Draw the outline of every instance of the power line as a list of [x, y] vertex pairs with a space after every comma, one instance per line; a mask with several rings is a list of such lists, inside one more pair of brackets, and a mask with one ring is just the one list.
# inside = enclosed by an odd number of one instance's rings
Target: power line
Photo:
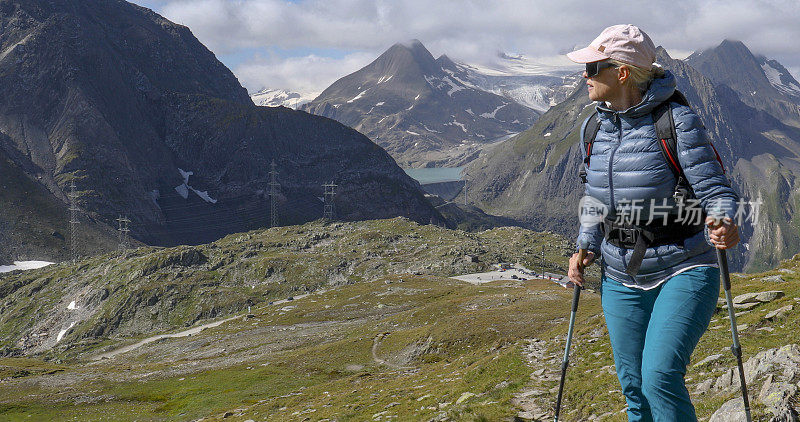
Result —
[[128, 219], [127, 214], [124, 218], [121, 214], [117, 220], [119, 224], [119, 241], [118, 250], [121, 251], [128, 249], [129, 242], [128, 240], [130, 231], [128, 225], [130, 223], [130, 219]]
[[339, 185], [337, 185], [332, 182], [328, 182], [330, 183], [323, 184], [324, 189], [324, 207], [323, 218], [333, 220], [335, 215], [333, 201], [335, 194], [335, 188]]

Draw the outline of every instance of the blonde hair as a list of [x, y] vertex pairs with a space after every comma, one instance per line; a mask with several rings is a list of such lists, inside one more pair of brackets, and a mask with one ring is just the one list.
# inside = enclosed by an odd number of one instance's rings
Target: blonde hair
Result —
[[617, 68], [624, 65], [630, 69], [630, 77], [626, 80], [635, 85], [640, 91], [642, 93], [646, 92], [652, 80], [655, 78], [664, 76], [664, 69], [659, 66], [660, 65], [655, 64], [649, 69], [647, 69], [626, 63], [613, 59], [606, 60]]

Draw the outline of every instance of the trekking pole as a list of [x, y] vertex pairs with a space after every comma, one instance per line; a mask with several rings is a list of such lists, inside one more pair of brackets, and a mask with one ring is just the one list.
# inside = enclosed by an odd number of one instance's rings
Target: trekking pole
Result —
[[[574, 289], [570, 319], [564, 355], [561, 367], [561, 375], [555, 411], [555, 417], [554, 421], [558, 422], [558, 418], [562, 399], [563, 389], [565, 381], [566, 372], [569, 360], [569, 354], [577, 309], [579, 301], [581, 286], [574, 284]], [[582, 268], [586, 253], [586, 249], [579, 249], [578, 256], [578, 266]]]
[[752, 422], [749, 402], [743, 366], [741, 348], [738, 335], [736, 320], [731, 293], [731, 286], [726, 251], [722, 249], [716, 249], [722, 282], [724, 287], [730, 321], [733, 344], [731, 348], [732, 353], [736, 356], [745, 411], [746, 421]]

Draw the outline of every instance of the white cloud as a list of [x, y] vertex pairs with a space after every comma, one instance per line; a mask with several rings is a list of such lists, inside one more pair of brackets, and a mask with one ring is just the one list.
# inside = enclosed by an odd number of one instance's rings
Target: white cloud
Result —
[[[322, 57], [310, 57], [311, 50], [330, 49], [375, 57], [396, 42], [414, 38], [421, 40], [435, 56], [443, 54], [466, 61], [486, 61], [498, 51], [512, 51], [535, 57], [562, 54], [576, 46], [585, 46], [606, 26], [621, 23], [635, 23], [650, 34], [654, 41], [672, 51], [689, 52], [718, 45], [724, 38], [739, 39], [757, 53], [776, 59], [789, 68], [800, 68], [800, 9], [800, 2], [793, 0], [678, 0], [667, 2], [630, 2], [615, 4], [584, 0], [564, 0], [557, 2], [546, 0], [441, 0], [434, 2], [426, 0], [301, 0], [294, 2], [282, 0], [138, 0], [156, 5], [156, 10], [167, 18], [190, 27], [194, 34], [215, 53], [223, 56], [249, 49], [273, 49], [281, 54], [264, 62], [288, 72], [299, 71], [298, 64], [303, 62], [323, 73], [317, 78], [307, 71], [304, 86], [314, 85], [317, 80], [330, 79], [327, 66], [315, 66]], [[234, 69], [242, 80], [255, 80], [255, 75], [246, 76], [238, 72], [253, 70], [254, 63]], [[298, 80], [295, 76], [274, 71], [274, 80]], [[328, 60], [330, 66], [353, 63], [353, 58]], [[290, 88], [294, 86], [273, 86], [277, 88]], [[346, 70], [342, 69], [337, 74], [343, 76]]]
[[265, 58], [259, 57], [238, 66], [233, 70], [242, 84], [252, 93], [264, 88], [289, 88], [304, 95], [313, 94], [318, 94], [338, 79], [359, 69], [375, 59], [373, 53], [352, 53], [340, 59], [324, 57], [313, 55], [286, 58], [272, 57]]

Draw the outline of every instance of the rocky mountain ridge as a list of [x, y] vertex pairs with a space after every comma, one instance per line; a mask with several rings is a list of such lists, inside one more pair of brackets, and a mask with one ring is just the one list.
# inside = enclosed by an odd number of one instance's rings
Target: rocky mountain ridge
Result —
[[685, 62], [702, 73], [716, 84], [723, 84], [733, 89], [744, 103], [757, 109], [766, 111], [783, 122], [800, 128], [800, 85], [786, 68], [777, 61], [752, 53], [741, 41], [725, 40], [716, 47], [694, 53], [685, 59]]
[[301, 108], [311, 113], [333, 118], [364, 133], [388, 151], [402, 167], [458, 166], [471, 160], [478, 154], [484, 145], [518, 132], [530, 126], [539, 115], [536, 111], [501, 96], [482, 90], [454, 74], [455, 65], [446, 55], [435, 59], [417, 39], [406, 43], [397, 43], [367, 66], [338, 80], [319, 95], [315, 100]]

